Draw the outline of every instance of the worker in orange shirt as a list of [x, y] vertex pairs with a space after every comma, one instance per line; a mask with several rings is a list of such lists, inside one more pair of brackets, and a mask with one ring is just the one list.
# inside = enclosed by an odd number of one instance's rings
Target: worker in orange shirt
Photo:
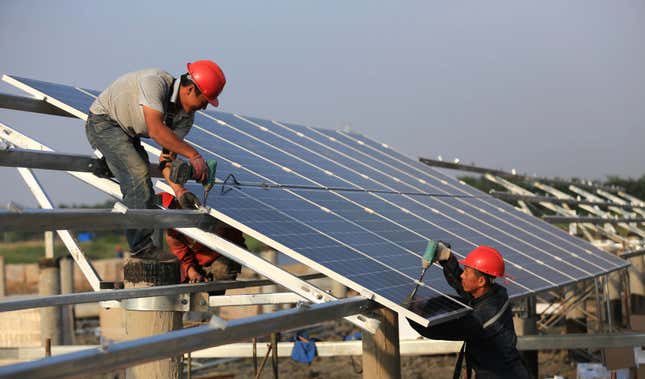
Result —
[[[171, 252], [179, 259], [181, 267], [181, 279], [183, 283], [193, 283], [217, 280], [234, 280], [241, 271], [241, 265], [191, 238], [173, 229], [168, 229], [166, 233], [166, 241]], [[242, 232], [219, 221], [211, 231], [215, 234], [247, 250]], [[162, 205], [168, 209], [182, 209], [175, 196], [162, 191], [161, 196]]]

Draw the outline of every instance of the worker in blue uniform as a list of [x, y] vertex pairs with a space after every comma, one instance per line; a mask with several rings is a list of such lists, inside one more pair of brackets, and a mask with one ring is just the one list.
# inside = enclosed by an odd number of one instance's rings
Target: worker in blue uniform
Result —
[[[447, 244], [438, 242], [435, 258], [443, 268], [444, 275], [447, 281], [460, 295], [463, 302], [472, 307], [472, 311], [463, 317], [433, 326], [425, 327], [413, 321], [409, 320], [412, 327], [421, 335], [432, 339], [464, 341], [455, 369], [454, 378], [459, 379], [465, 354], [467, 378], [471, 378], [473, 370], [477, 379], [529, 379], [529, 374], [516, 347], [517, 337], [514, 328], [509, 298], [506, 289], [495, 281], [495, 278], [504, 276], [504, 261], [500, 253], [492, 247], [480, 246], [469, 253], [465, 259], [457, 261]], [[464, 269], [460, 268], [459, 263], [464, 264]]]

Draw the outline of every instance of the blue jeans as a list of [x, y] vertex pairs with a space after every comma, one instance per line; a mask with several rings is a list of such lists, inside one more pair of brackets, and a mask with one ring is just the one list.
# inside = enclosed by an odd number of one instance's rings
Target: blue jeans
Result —
[[[90, 112], [85, 126], [87, 138], [92, 148], [97, 149], [102, 153], [106, 160], [107, 165], [119, 182], [124, 204], [129, 208], [136, 209], [154, 209], [154, 193], [150, 177], [148, 156], [141, 143], [139, 137], [131, 137], [123, 131], [121, 127], [107, 115], [95, 115]], [[125, 233], [131, 252], [135, 253], [143, 249], [153, 248], [154, 244], [151, 237], [154, 229], [127, 229]]]

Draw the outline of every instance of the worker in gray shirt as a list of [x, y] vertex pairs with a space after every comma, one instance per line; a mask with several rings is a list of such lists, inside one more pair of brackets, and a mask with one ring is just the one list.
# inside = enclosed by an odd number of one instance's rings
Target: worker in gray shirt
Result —
[[[226, 83], [224, 73], [216, 63], [208, 60], [202, 60], [187, 64], [187, 72], [177, 79], [161, 69], [147, 69], [126, 74], [119, 78], [100, 94], [91, 106], [86, 125], [86, 135], [91, 146], [101, 152], [108, 167], [119, 183], [125, 205], [130, 208], [154, 208], [154, 194], [150, 177], [148, 156], [141, 143], [140, 138], [151, 138], [173, 155], [179, 154], [189, 159], [194, 171], [195, 180], [202, 183], [208, 179], [208, 169], [204, 158], [190, 145], [183, 140], [192, 126], [195, 112], [206, 107], [209, 103], [218, 107], [218, 96]], [[133, 257], [144, 259], [158, 259], [161, 254], [151, 239], [152, 229], [128, 229], [125, 234]], [[198, 203], [197, 197], [182, 187], [178, 187], [177, 199]]]

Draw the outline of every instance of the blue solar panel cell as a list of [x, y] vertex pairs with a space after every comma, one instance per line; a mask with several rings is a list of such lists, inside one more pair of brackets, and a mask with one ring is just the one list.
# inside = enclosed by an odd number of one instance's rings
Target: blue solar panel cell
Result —
[[76, 109], [82, 112], [87, 112], [91, 104], [94, 100], [92, 97], [85, 94], [72, 86], [63, 85], [37, 80], [13, 76], [11, 77], [26, 85], [39, 91], [47, 96], [60, 101], [66, 104], [73, 104]]
[[555, 245], [568, 250], [573, 254], [578, 255], [598, 266], [603, 267], [618, 265], [623, 265], [624, 261], [570, 235], [539, 219], [518, 211], [509, 204], [488, 195], [484, 195], [476, 189], [466, 185], [426, 165], [411, 159], [387, 147], [364, 136], [345, 132], [338, 132], [334, 133], [325, 133], [336, 137], [356, 153], [365, 156], [373, 157], [378, 163], [397, 168], [408, 173], [409, 179], [415, 181], [421, 179], [426, 181], [430, 184], [438, 181], [442, 186], [457, 190], [457, 194], [474, 196], [473, 200], [455, 198], [459, 202], [471, 204], [474, 210], [481, 208], [493, 215], [504, 216], [497, 221], [519, 230], [524, 230], [543, 239], [550, 241]]

